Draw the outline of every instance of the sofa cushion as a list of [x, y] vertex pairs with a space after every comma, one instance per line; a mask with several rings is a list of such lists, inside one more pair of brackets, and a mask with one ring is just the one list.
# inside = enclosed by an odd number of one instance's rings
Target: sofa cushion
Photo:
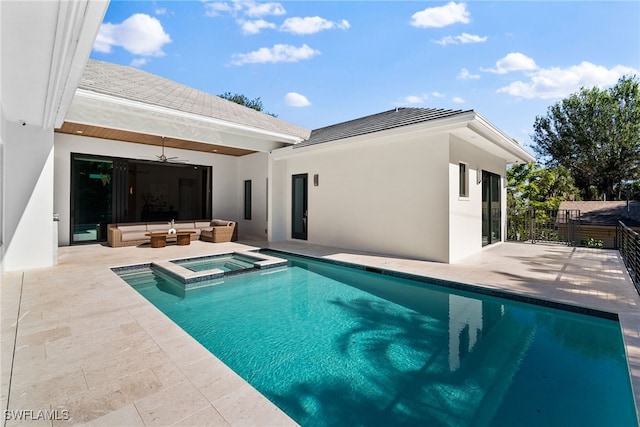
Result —
[[119, 224], [117, 228], [124, 234], [124, 233], [129, 232], [137, 232], [141, 231], [145, 232], [147, 231], [146, 224], [142, 223], [133, 223], [129, 224]]
[[132, 231], [122, 232], [121, 239], [123, 241], [127, 241], [140, 240], [149, 239], [149, 237], [144, 235], [148, 232], [145, 230], [143, 231]]
[[210, 221], [195, 221], [195, 228], [200, 229], [208, 228], [212, 225], [210, 225]]
[[191, 230], [195, 228], [195, 224], [194, 221], [175, 221], [174, 226], [177, 230]]
[[170, 226], [168, 223], [147, 223], [146, 228], [147, 226], [147, 231], [163, 231], [165, 232], [169, 230]]
[[230, 226], [234, 223], [232, 221], [222, 220], [215, 219], [210, 222], [210, 226]]

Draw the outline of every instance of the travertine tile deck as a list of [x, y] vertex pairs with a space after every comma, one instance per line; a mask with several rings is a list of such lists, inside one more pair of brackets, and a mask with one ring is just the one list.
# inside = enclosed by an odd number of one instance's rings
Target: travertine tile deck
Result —
[[[21, 422], [7, 420], [6, 425], [59, 425], [80, 424], [100, 426], [204, 425], [211, 426], [295, 425], [295, 423], [110, 271], [110, 267], [153, 261], [243, 250], [267, 244], [254, 242], [213, 244], [197, 241], [186, 247], [170, 246], [153, 250], [149, 247], [109, 248], [98, 244], [59, 248], [59, 265], [51, 268], [4, 273], [1, 286], [2, 378], [2, 408], [12, 410], [55, 410], [59, 420]], [[640, 298], [631, 283], [617, 252], [582, 248], [506, 243], [487, 248], [480, 254], [453, 265], [395, 258], [291, 242], [271, 244], [273, 248], [505, 290], [525, 295], [617, 313], [621, 321], [637, 404], [640, 408]]]

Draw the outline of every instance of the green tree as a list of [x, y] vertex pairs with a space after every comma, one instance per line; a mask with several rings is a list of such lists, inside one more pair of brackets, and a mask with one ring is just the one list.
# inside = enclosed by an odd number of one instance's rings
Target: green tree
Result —
[[561, 201], [576, 198], [578, 191], [568, 170], [560, 166], [543, 167], [534, 163], [511, 166], [507, 171], [507, 202], [508, 208], [518, 211], [526, 210], [531, 208], [541, 210], [553, 210], [558, 209]]
[[[529, 225], [526, 221], [526, 214], [528, 210], [547, 211], [557, 210], [563, 200], [571, 200], [577, 197], [579, 190], [575, 187], [573, 179], [566, 168], [559, 166], [542, 167], [534, 163], [511, 166], [507, 171], [507, 205], [508, 239], [516, 239], [516, 235], [520, 235], [520, 239], [528, 239]], [[542, 221], [546, 221], [546, 214], [540, 213], [536, 218]]]
[[233, 102], [264, 113], [277, 118], [277, 115], [266, 111], [264, 107], [260, 97], [254, 99], [250, 99], [244, 95], [240, 94], [233, 94], [230, 92], [226, 92], [217, 96]]
[[620, 79], [614, 87], [607, 89], [585, 88], [550, 107], [544, 117], [536, 117], [532, 139], [536, 144], [533, 148], [546, 165], [562, 166], [568, 170], [584, 198], [589, 200], [604, 196], [608, 201], [621, 197], [623, 181], [640, 179], [640, 83], [635, 76], [627, 76]]

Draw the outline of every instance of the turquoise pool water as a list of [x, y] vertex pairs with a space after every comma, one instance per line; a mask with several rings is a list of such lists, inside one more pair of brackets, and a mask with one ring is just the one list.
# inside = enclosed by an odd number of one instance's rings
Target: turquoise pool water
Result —
[[306, 259], [292, 257], [288, 268], [226, 277], [222, 284], [181, 293], [164, 277], [149, 270], [119, 274], [139, 292], [302, 426], [581, 426], [637, 426], [637, 420], [620, 329], [616, 321], [422, 283]]
[[192, 271], [198, 272], [215, 269], [219, 269], [225, 272], [230, 272], [255, 268], [253, 263], [259, 260], [257, 259], [237, 254], [228, 254], [221, 256], [214, 256], [172, 261], [176, 264], [180, 265]]

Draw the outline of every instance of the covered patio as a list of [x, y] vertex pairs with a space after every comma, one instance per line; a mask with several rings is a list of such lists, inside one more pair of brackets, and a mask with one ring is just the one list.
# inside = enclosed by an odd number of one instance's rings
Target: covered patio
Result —
[[[99, 426], [130, 425], [296, 425], [293, 421], [160, 312], [111, 271], [110, 267], [183, 257], [196, 256], [262, 247], [248, 241], [217, 244], [196, 241], [188, 246], [170, 246], [157, 250], [146, 246], [115, 249], [98, 244], [59, 248], [59, 264], [55, 267], [7, 272], [2, 278], [2, 405], [9, 410], [57, 410], [59, 416], [67, 414], [70, 420], [55, 420], [52, 425], [85, 424]], [[275, 249], [361, 264], [367, 266], [464, 283], [549, 301], [618, 314], [623, 332], [636, 403], [640, 408], [640, 297], [632, 284], [617, 251], [550, 245], [536, 245], [510, 242], [494, 245], [454, 265], [388, 257], [380, 254], [361, 253], [297, 242], [269, 244]], [[6, 426], [22, 424], [9, 419]], [[51, 421], [42, 420], [35, 423], [51, 425]]]

